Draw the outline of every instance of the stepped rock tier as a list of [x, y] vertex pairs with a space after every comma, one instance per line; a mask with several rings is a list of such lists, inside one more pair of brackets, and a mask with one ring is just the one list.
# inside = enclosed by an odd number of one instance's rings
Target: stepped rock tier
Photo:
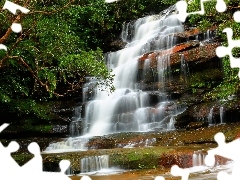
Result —
[[[176, 100], [189, 93], [189, 83], [192, 71], [194, 73], [198, 71], [197, 69], [207, 62], [213, 67], [221, 72], [219, 63], [220, 61], [216, 56], [215, 49], [221, 44], [215, 41], [216, 34], [215, 29], [209, 30], [203, 33], [196, 28], [186, 28], [177, 18], [175, 6], [172, 6], [158, 15], [144, 17], [132, 22], [124, 23], [121, 38], [126, 44], [125, 48], [115, 52], [109, 52], [106, 56], [106, 64], [115, 76], [114, 80], [115, 92], [109, 95], [105, 92], [101, 91], [99, 86], [93, 89], [93, 85], [96, 84], [96, 80], [89, 78], [83, 89], [84, 94], [83, 111], [80, 119], [83, 125], [82, 134], [101, 135], [118, 132], [135, 131], [166, 130], [175, 129], [176, 117], [187, 109], [187, 104]], [[219, 72], [217, 78], [222, 78], [222, 74]]]
[[204, 32], [194, 27], [189, 27], [178, 20], [175, 4], [159, 14], [124, 23], [121, 35], [122, 41], [120, 44], [126, 46], [118, 51], [106, 53], [105, 61], [108, 68], [114, 76], [113, 82], [116, 89], [112, 94], [101, 90], [101, 81], [97, 81], [95, 77], [87, 77], [86, 82], [83, 88], [83, 95], [81, 105], [75, 108], [74, 116], [69, 129], [71, 137], [64, 142], [56, 143], [50, 145], [47, 150], [70, 149], [88, 149], [90, 143], [92, 147], [99, 147], [106, 148], [109, 144], [113, 145], [115, 143], [110, 139], [105, 139], [106, 144], [102, 143], [105, 135], [124, 132], [166, 132], [176, 129], [184, 129], [191, 130], [208, 127], [213, 124], [222, 124], [226, 122], [235, 122], [240, 115], [239, 107], [239, 100], [234, 95], [225, 101], [209, 101], [203, 96], [222, 82], [223, 78], [222, 62], [216, 55], [216, 48], [221, 45], [216, 33], [217, 29], [214, 27]]

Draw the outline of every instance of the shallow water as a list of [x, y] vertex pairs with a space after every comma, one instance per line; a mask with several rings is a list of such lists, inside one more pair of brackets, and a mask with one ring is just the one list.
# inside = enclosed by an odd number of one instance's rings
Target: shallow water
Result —
[[[121, 173], [106, 175], [108, 174], [103, 175], [105, 174], [98, 175], [100, 174], [90, 175], [89, 175], [92, 179], [93, 180], [124, 180], [128, 179], [135, 180], [148, 180], [153, 179], [157, 176], [163, 174], [167, 173], [166, 172], [162, 170], [158, 169], [152, 169], [150, 170], [138, 170], [122, 172]], [[71, 179], [74, 180], [79, 180], [81, 176], [81, 175], [79, 176], [72, 176]]]
[[[179, 176], [175, 177], [170, 174], [170, 170], [156, 169], [151, 169], [149, 170], [141, 170], [127, 171], [114, 174], [95, 173], [95, 174], [88, 175], [90, 176], [92, 180], [154, 180], [154, 178], [158, 176], [162, 176], [167, 180], [179, 180], [182, 178]], [[218, 172], [223, 171], [230, 173], [231, 171], [232, 164], [231, 163], [227, 165], [223, 165], [212, 168], [208, 168], [205, 166], [201, 166], [190, 168], [189, 169], [190, 171], [189, 180], [216, 180]], [[77, 176], [71, 176], [70, 178], [73, 180], [81, 180], [79, 179], [83, 176], [81, 175]]]

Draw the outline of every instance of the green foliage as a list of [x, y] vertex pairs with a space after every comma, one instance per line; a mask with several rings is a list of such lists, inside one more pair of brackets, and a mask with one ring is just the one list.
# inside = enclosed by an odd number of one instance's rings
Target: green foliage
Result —
[[110, 157], [110, 164], [112, 164], [114, 166], [120, 165], [121, 168], [126, 169], [150, 169], [154, 168], [159, 167], [159, 157], [164, 153], [168, 151], [168, 149], [166, 148], [160, 147], [162, 148], [139, 148], [129, 149], [126, 151], [119, 151], [115, 154], [111, 154]]
[[[2, 68], [0, 71], [1, 74], [0, 79], [1, 84], [0, 89], [0, 103], [7, 103], [11, 101], [11, 98], [14, 98], [28, 96], [29, 94], [29, 88], [27, 87], [30, 80], [30, 79], [27, 75], [26, 71], [25, 71], [20, 68], [19, 68], [17, 72], [17, 68], [14, 67], [10, 65], [9, 64], [8, 69], [6, 69]], [[22, 75], [21, 77], [19, 73], [23, 74]]]
[[51, 129], [51, 125], [49, 123], [50, 118], [51, 120], [51, 115], [49, 112], [49, 107], [45, 105], [35, 102], [37, 101], [31, 100], [27, 100], [21, 99], [17, 100], [11, 99], [11, 101], [9, 102], [4, 103], [0, 103], [1, 123], [8, 122], [6, 123], [11, 123], [10, 130], [12, 127], [14, 131], [18, 130], [19, 131], [33, 131], [33, 130], [41, 132], [47, 132]]
[[[102, 52], [99, 48], [95, 51], [83, 51], [79, 54], [72, 54], [61, 58], [59, 67], [61, 70], [61, 74], [65, 83], [69, 78], [73, 78], [75, 76], [81, 77], [83, 75], [96, 77], [102, 84], [102, 90], [104, 90], [104, 86], [110, 87], [109, 88], [109, 90], [112, 91], [114, 90], [114, 86], [112, 84], [113, 77], [114, 75], [109, 74], [109, 72], [106, 68], [106, 66], [103, 60], [103, 57]], [[72, 72], [76, 72], [73, 75]]]
[[[73, 92], [80, 89], [86, 76], [97, 76], [97, 78], [102, 79], [101, 84], [109, 86], [108, 90], [114, 90], [111, 82], [113, 77], [103, 64], [102, 60], [98, 60], [99, 56], [103, 57], [103, 52], [109, 51], [107, 44], [119, 37], [123, 22], [138, 18], [151, 13], [157, 13], [166, 8], [171, 2], [167, 1], [133, 0], [134, 1], [123, 0], [118, 2], [107, 4], [104, 0], [76, 1], [70, 3], [66, 0], [59, 1], [29, 1], [26, 7], [30, 7], [30, 13], [26, 15], [22, 15], [21, 22], [23, 29], [21, 34], [11, 33], [7, 40], [4, 44], [8, 46], [9, 50], [7, 54], [3, 51], [0, 51], [0, 58], [5, 67], [3, 74], [9, 74], [7, 78], [3, 77], [3, 84], [7, 84], [11, 81], [12, 89], [7, 88], [7, 85], [0, 91], [3, 101], [8, 101], [10, 97], [19, 98], [26, 97], [30, 98], [34, 97], [42, 100], [56, 96], [66, 96], [69, 92]], [[6, 18], [1, 23], [0, 37], [2, 37], [16, 16], [6, 11], [1, 11], [1, 15]], [[21, 1], [17, 4], [23, 5]], [[98, 47], [104, 51], [99, 51]], [[73, 67], [74, 60], [76, 63]], [[70, 62], [69, 66], [65, 65]]]
[[[123, 22], [133, 20], [151, 14], [158, 13], [169, 6], [177, 2], [177, 0], [122, 0], [112, 3], [107, 4], [104, 0], [77, 0], [73, 1], [63, 0], [46, 0], [40, 1], [30, 0], [25, 6], [30, 9], [30, 13], [26, 15], [20, 13], [20, 22], [23, 26], [23, 30], [20, 34], [13, 33], [9, 34], [3, 43], [8, 47], [8, 53], [0, 49], [0, 105], [5, 111], [13, 114], [19, 119], [25, 119], [29, 125], [35, 122], [34, 118], [41, 120], [47, 119], [48, 110], [44, 111], [34, 108], [39, 106], [38, 101], [49, 100], [49, 98], [68, 97], [72, 93], [81, 91], [86, 76], [95, 76], [100, 80], [99, 87], [103, 90], [113, 91], [114, 88], [112, 84], [113, 76], [107, 69], [103, 61], [103, 53], [111, 50], [109, 44], [119, 38]], [[226, 27], [231, 27], [234, 31], [234, 39], [238, 39], [240, 35], [240, 24], [233, 21], [232, 16], [233, 12], [238, 10], [239, 2], [236, 0], [226, 2], [229, 7], [227, 13], [219, 13], [215, 11], [216, 0], [203, 3], [207, 14], [203, 15], [193, 15], [187, 18], [187, 23], [198, 26], [203, 30], [205, 30], [212, 26], [218, 27], [218, 35], [226, 46], [226, 34], [221, 31]], [[236, 73], [228, 64], [227, 56], [224, 60], [225, 79], [222, 86], [230, 87], [225, 92], [225, 96], [238, 91]], [[17, 16], [12, 14], [5, 10], [1, 10], [0, 13], [1, 20], [0, 25], [0, 39], [5, 35], [9, 27]], [[199, 87], [213, 87], [213, 83], [209, 80], [209, 84], [204, 82], [204, 76], [199, 79], [196, 76], [192, 86], [193, 89]], [[200, 10], [200, 0], [194, 0], [189, 6], [188, 12]], [[12, 1], [24, 7], [26, 2], [22, 1]], [[237, 57], [240, 50], [234, 49], [234, 53]], [[219, 94], [222, 89], [220, 85], [216, 90]], [[214, 89], [210, 98], [220, 98], [220, 96], [213, 96]], [[5, 2], [0, 2], [1, 8]], [[36, 111], [40, 111], [38, 115]]]
[[238, 93], [239, 89], [239, 79], [237, 75], [238, 71], [238, 69], [234, 68], [235, 69], [230, 68], [230, 62], [228, 57], [224, 57], [222, 61], [223, 61], [223, 66], [225, 75], [224, 79], [221, 84], [214, 88], [213, 89], [212, 91], [206, 94], [206, 98], [219, 99], [227, 99], [229, 95], [230, 96], [234, 94]]
[[[0, 39], [7, 34], [7, 40], [2, 41], [8, 48], [7, 52], [0, 50], [0, 105], [4, 119], [14, 124], [20, 125], [23, 129], [27, 130], [36, 129], [33, 124], [42, 124], [46, 130], [51, 126], [46, 126], [47, 122], [42, 122], [45, 120], [50, 120], [49, 113], [50, 108], [43, 108], [38, 101], [47, 100], [50, 98], [55, 98], [61, 96], [68, 96], [68, 92], [73, 92], [77, 89], [79, 91], [87, 76], [95, 76], [102, 80], [103, 84], [110, 87], [110, 90], [115, 89], [112, 85], [112, 76], [103, 63], [103, 52], [95, 45], [101, 44], [102, 34], [99, 33], [106, 27], [98, 25], [102, 25], [107, 13], [106, 5], [102, 7], [103, 1], [96, 2], [93, 6], [87, 2], [80, 5], [71, 3], [67, 0], [53, 1], [35, 1], [31, 0], [27, 4], [23, 5], [23, 1], [14, 2], [30, 9], [30, 13], [26, 15], [20, 13], [18, 14], [21, 18], [20, 22], [23, 28], [22, 32], [18, 34], [14, 33], [8, 34], [7, 30], [16, 17], [7, 10], [1, 10], [0, 15], [4, 19], [0, 23]], [[87, 32], [94, 30], [95, 36], [79, 31], [79, 27], [83, 28], [87, 24], [91, 24], [83, 30]], [[91, 42], [84, 37], [92, 38]]]
[[[204, 2], [205, 15], [191, 15], [188, 17], [186, 22], [192, 24], [190, 25], [195, 25], [203, 31], [206, 31], [207, 29], [217, 27], [217, 33], [220, 40], [224, 46], [228, 46], [227, 43], [227, 38], [226, 33], [221, 32], [226, 28], [229, 27], [233, 29], [234, 34], [233, 35], [233, 39], [240, 39], [240, 24], [235, 22], [233, 19], [233, 13], [239, 9], [239, 1], [236, 0], [226, 1], [225, 2], [228, 8], [226, 12], [222, 13], [217, 12], [215, 8], [216, 0]], [[230, 61], [228, 55], [222, 59], [224, 73], [225, 77], [221, 84], [214, 88], [213, 90], [206, 94], [206, 99], [225, 99], [229, 96], [233, 94], [238, 93], [239, 89], [239, 79], [237, 75], [238, 70], [230, 68]], [[194, 12], [200, 10], [200, 0], [193, 0], [188, 7], [188, 12]], [[233, 54], [235, 57], [239, 57], [239, 48], [233, 48]]]
[[74, 6], [73, 6], [67, 10], [66, 9], [66, 14], [71, 20], [67, 23], [70, 25], [70, 29], [73, 30], [80, 39], [80, 43], [82, 44], [84, 49], [89, 50], [93, 49], [94, 50], [98, 49], [97, 48], [97, 47], [104, 48], [106, 39], [103, 38], [105, 38], [109, 39], [113, 36], [112, 32], [114, 25], [117, 22], [114, 18], [114, 16], [110, 16], [110, 9], [108, 8], [108, 4], [107, 4], [102, 0], [95, 1], [89, 0], [91, 1], [76, 1]]
[[167, 6], [172, 5], [178, 2], [178, 0], [161, 0], [161, 3], [165, 5], [169, 5]]
[[[107, 35], [101, 32], [111, 29], [109, 24], [114, 23], [113, 18], [107, 18], [107, 11], [108, 13], [107, 5], [104, 1], [82, 2], [75, 1], [74, 3], [68, 4], [68, 0], [62, 0], [54, 2], [43, 1], [38, 3], [34, 1], [30, 1], [31, 7], [30, 14], [25, 15], [21, 23], [24, 29], [20, 36], [12, 33], [5, 44], [11, 49], [7, 55], [1, 51], [2, 62], [7, 66], [11, 65], [11, 68], [15, 68], [14, 71], [19, 71], [20, 68], [31, 73], [27, 74], [33, 76], [29, 78], [36, 79], [31, 82], [33, 88], [29, 94], [34, 95], [34, 93], [40, 94], [46, 94], [44, 91], [48, 91], [50, 97], [57, 92], [58, 83], [61, 82], [62, 76], [62, 72], [67, 72], [62, 69], [64, 62], [74, 64], [74, 62], [67, 60], [68, 57], [81, 56], [76, 65], [77, 69], [68, 69], [67, 75], [72, 78], [78, 78], [82, 79], [87, 75], [95, 75], [104, 79], [107, 81], [106, 78], [111, 77], [105, 66], [102, 65], [97, 59], [103, 51], [97, 50], [97, 45], [102, 43], [102, 37]], [[2, 26], [8, 28], [7, 21]], [[7, 11], [2, 12], [8, 17]], [[78, 87], [80, 87], [84, 81], [83, 79]], [[77, 80], [76, 79], [72, 79], [71, 83]], [[96, 50], [96, 54], [91, 52]], [[81, 68], [81, 74], [78, 73]], [[94, 55], [98, 56], [94, 59]], [[79, 76], [75, 77], [76, 73]], [[43, 93], [38, 92], [43, 90]]]
[[219, 82], [215, 80], [223, 78], [222, 77], [222, 72], [218, 69], [207, 69], [200, 72], [196, 72], [191, 74], [190, 77], [190, 88], [191, 88], [193, 93], [195, 93], [198, 88], [205, 89], [209, 89], [215, 87]]

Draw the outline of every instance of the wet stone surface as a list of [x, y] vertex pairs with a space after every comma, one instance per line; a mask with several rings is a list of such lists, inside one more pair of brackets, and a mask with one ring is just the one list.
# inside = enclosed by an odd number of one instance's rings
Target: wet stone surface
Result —
[[[217, 146], [214, 140], [214, 135], [219, 132], [223, 132], [226, 137], [226, 141], [231, 141], [239, 137], [240, 131], [240, 123], [234, 123], [230, 124], [224, 124], [189, 130], [158, 131], [141, 133], [137, 132], [121, 133], [113, 134], [105, 136], [92, 138], [89, 142], [89, 150], [85, 151], [80, 151], [57, 153], [42, 153], [44, 170], [47, 171], [59, 171], [58, 163], [63, 159], [67, 159], [71, 161], [72, 174], [78, 174], [81, 172], [80, 167], [80, 160], [85, 157], [105, 155], [109, 155], [109, 167], [115, 167], [128, 170], [139, 169], [147, 169], [151, 170], [158, 168], [165, 170], [169, 169], [172, 165], [176, 164], [184, 168], [192, 166], [192, 157], [193, 153], [199, 150], [206, 153], [209, 148], [212, 148]], [[28, 144], [33, 141], [38, 142], [38, 143], [43, 151], [49, 143], [52, 142], [62, 141], [64, 139], [50, 138], [33, 138], [29, 139], [14, 139], [20, 144], [21, 148], [18, 152], [12, 155], [21, 166], [33, 157], [32, 156], [27, 149]], [[0, 140], [6, 146], [11, 140]], [[218, 162], [225, 162], [226, 160], [220, 157]]]

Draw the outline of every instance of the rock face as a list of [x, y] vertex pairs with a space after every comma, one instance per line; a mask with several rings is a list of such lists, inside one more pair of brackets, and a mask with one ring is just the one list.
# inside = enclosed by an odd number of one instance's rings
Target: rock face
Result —
[[[220, 102], [208, 102], [203, 100], [203, 95], [213, 87], [208, 88], [205, 86], [196, 88], [196, 92], [192, 93], [192, 87], [195, 82], [203, 81], [207, 84], [208, 81], [214, 81], [216, 85], [220, 83], [223, 78], [223, 74], [221, 65], [221, 61], [216, 55], [215, 50], [221, 43], [216, 41], [216, 38], [212, 38], [207, 40], [203, 38], [198, 38], [205, 36], [197, 29], [190, 30], [175, 35], [182, 38], [180, 43], [169, 49], [145, 53], [139, 59], [138, 67], [141, 74], [142, 70], [146, 71], [146, 61], [149, 61], [148, 66], [149, 72], [154, 72], [158, 67], [158, 59], [167, 55], [169, 56], [169, 64], [168, 64], [172, 77], [166, 82], [162, 83], [158, 82], [154, 82], [154, 76], [145, 76], [140, 80], [144, 85], [143, 89], [148, 90], [154, 87], [156, 89], [160, 89], [164, 86], [165, 91], [171, 98], [180, 102], [180, 104], [185, 104], [188, 108], [182, 113], [175, 117], [175, 128], [180, 129], [194, 129], [207, 126], [208, 124], [223, 123], [226, 114], [229, 110]], [[181, 69], [183, 65], [187, 66], [187, 72], [183, 73]], [[210, 113], [212, 106], [214, 110], [212, 116]], [[214, 34], [216, 31], [208, 32]], [[191, 39], [201, 39], [199, 40], [189, 40]], [[155, 99], [154, 96], [152, 102]]]
[[[215, 29], [204, 33], [195, 28], [175, 35], [176, 37], [180, 37], [180, 43], [168, 49], [150, 52], [143, 54], [138, 60], [138, 72], [147, 71], [151, 73], [147, 73], [139, 79], [143, 84], [144, 90], [148, 90], [152, 88], [159, 89], [164, 88], [165, 92], [173, 99], [177, 100], [181, 104], [185, 104], [188, 108], [183, 112], [175, 117], [175, 128], [180, 129], [195, 129], [208, 126], [210, 124], [215, 124], [233, 122], [239, 121], [239, 99], [237, 96], [231, 97], [224, 101], [218, 101], [214, 102], [204, 99], [204, 94], [220, 83], [223, 79], [223, 73], [221, 63], [221, 59], [218, 58], [215, 51], [217, 47], [221, 45], [215, 36]], [[171, 77], [168, 81], [163, 83], [153, 81], [156, 79], [152, 74], [159, 67], [158, 60], [164, 56], [169, 56], [168, 68], [172, 69], [167, 73], [171, 73]], [[183, 73], [182, 66], [187, 66], [187, 72]], [[146, 70], [146, 62], [148, 62], [148, 70]], [[208, 83], [213, 85], [208, 87]]]
[[[115, 75], [114, 82], [116, 89], [115, 94], [108, 96], [104, 95], [96, 89], [91, 91], [93, 95], [82, 99], [87, 99], [83, 104], [82, 124], [77, 126], [83, 128], [82, 134], [89, 133], [96, 136], [118, 132], [158, 130], [178, 128], [176, 129], [196, 129], [214, 124], [237, 121], [236, 119], [228, 121], [226, 117], [236, 118], [230, 115], [237, 108], [229, 100], [225, 102], [210, 102], [203, 96], [213, 88], [220, 84], [224, 76], [221, 61], [216, 55], [215, 49], [222, 44], [216, 36], [216, 26], [202, 33], [199, 29], [187, 26], [181, 23], [176, 17], [176, 8], [172, 6], [158, 15], [142, 18], [132, 22], [125, 23], [122, 33], [122, 41], [115, 41], [116, 49], [124, 46], [124, 48], [115, 52], [111, 52], [106, 55], [106, 61], [109, 69], [112, 69]], [[104, 126], [101, 130], [98, 126]], [[237, 97], [235, 102], [238, 102]]]
[[52, 117], [51, 119], [52, 129], [50, 133], [55, 134], [69, 134], [69, 128], [70, 124], [74, 117], [75, 112], [76, 113], [74, 108], [76, 105], [77, 104], [73, 101], [55, 101], [57, 102], [52, 102], [52, 107], [51, 109]]
[[[77, 174], [81, 172], [81, 167], [80, 163], [82, 158], [99, 156], [104, 155], [109, 155], [109, 167], [117, 167], [123, 169], [136, 169], [169, 168], [175, 165], [185, 168], [192, 167], [193, 163], [192, 156], [193, 158], [193, 153], [202, 153], [206, 154], [209, 149], [216, 147], [214, 136], [217, 132], [224, 132], [227, 142], [232, 141], [239, 136], [240, 127], [239, 123], [223, 124], [216, 126], [180, 131], [182, 130], [161, 132], [129, 133], [125, 133], [113, 134], [101, 137], [95, 137], [91, 139], [88, 145], [91, 150], [87, 151], [78, 151], [66, 153], [58, 153], [42, 154], [45, 171], [57, 171], [59, 161], [63, 159], [69, 159], [71, 162], [71, 169]], [[217, 157], [216, 161], [219, 164], [226, 162], [226, 159], [222, 157]], [[21, 164], [26, 163], [28, 159], [20, 159], [25, 162]]]

